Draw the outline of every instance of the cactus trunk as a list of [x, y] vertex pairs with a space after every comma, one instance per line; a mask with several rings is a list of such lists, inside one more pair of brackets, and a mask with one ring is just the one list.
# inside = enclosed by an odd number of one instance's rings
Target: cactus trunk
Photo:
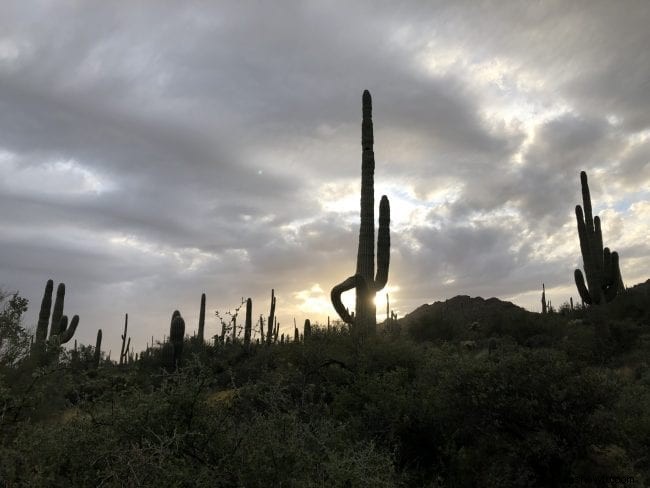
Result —
[[272, 335], [277, 341], [277, 331], [274, 335], [273, 326], [274, 326], [275, 314], [276, 299], [274, 293], [274, 289], [272, 289], [271, 298], [270, 313], [268, 318], [267, 329], [267, 344], [271, 345]]
[[201, 296], [200, 307], [200, 311], [198, 329], [198, 337], [200, 342], [203, 343], [204, 341], [204, 330], [205, 318], [206, 296], [204, 292]]
[[102, 331], [100, 328], [97, 333], [96, 344], [94, 352], [93, 363], [94, 368], [98, 368], [100, 360], [101, 354]]
[[244, 339], [244, 343], [245, 347], [249, 347], [250, 343], [252, 327], [252, 301], [249, 297], [246, 302], [246, 313], [245, 320]]

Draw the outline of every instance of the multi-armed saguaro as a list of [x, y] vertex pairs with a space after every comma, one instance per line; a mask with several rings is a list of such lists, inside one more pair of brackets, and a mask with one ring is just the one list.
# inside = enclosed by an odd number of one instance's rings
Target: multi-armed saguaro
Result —
[[[362, 127], [362, 167], [360, 229], [356, 273], [332, 289], [331, 298], [334, 307], [343, 321], [351, 325], [358, 332], [373, 332], [376, 326], [376, 310], [374, 300], [375, 294], [385, 286], [388, 276], [390, 245], [389, 223], [390, 219], [390, 208], [388, 198], [384, 195], [381, 199], [379, 209], [379, 225], [377, 241], [377, 269], [375, 273], [374, 234], [375, 229], [374, 212], [374, 171], [375, 165], [373, 147], [372, 103], [370, 93], [365, 89], [362, 101], [363, 112]], [[356, 287], [356, 305], [354, 318], [342, 304], [341, 293]]]
[[42, 302], [35, 335], [35, 345], [43, 350], [47, 340], [60, 345], [68, 342], [73, 337], [79, 322], [79, 315], [74, 315], [69, 325], [67, 316], [63, 315], [65, 292], [65, 283], [60, 283], [57, 288], [55, 302], [52, 310], [51, 323], [49, 327], [49, 338], [48, 335], [48, 322], [50, 322], [50, 313], [52, 305], [53, 281], [48, 280]]
[[580, 173], [584, 211], [579, 204], [575, 208], [580, 245], [586, 278], [586, 283], [581, 271], [576, 269], [574, 275], [577, 288], [583, 302], [590, 305], [596, 305], [610, 302], [624, 289], [619, 266], [619, 258], [617, 252], [610, 252], [608, 247], [603, 248], [603, 241], [599, 216], [593, 217], [590, 195], [586, 173], [583, 171]]

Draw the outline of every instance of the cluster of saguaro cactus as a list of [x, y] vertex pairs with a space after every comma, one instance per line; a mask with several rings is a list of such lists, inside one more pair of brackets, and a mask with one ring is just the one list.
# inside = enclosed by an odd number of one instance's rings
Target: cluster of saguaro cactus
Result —
[[[72, 338], [77, 328], [79, 321], [79, 316], [75, 314], [68, 325], [68, 316], [63, 315], [65, 292], [65, 283], [60, 283], [57, 288], [56, 295], [53, 309], [52, 306], [53, 282], [51, 279], [47, 281], [42, 301], [35, 335], [34, 346], [38, 351], [45, 351], [46, 341], [53, 345], [59, 345], [69, 342]], [[50, 320], [50, 312], [51, 314], [51, 323]]]
[[[357, 333], [373, 332], [376, 327], [376, 311], [374, 300], [375, 294], [385, 286], [388, 276], [390, 249], [390, 235], [389, 231], [390, 209], [388, 198], [382, 195], [379, 208], [379, 225], [377, 241], [377, 268], [375, 276], [374, 234], [375, 230], [374, 213], [374, 174], [375, 164], [373, 147], [372, 103], [370, 94], [367, 90], [363, 92], [362, 105], [363, 116], [362, 123], [362, 167], [360, 228], [356, 270], [355, 274], [333, 288], [331, 292], [331, 299], [335, 309], [343, 321], [351, 325]], [[341, 293], [356, 288], [356, 315], [351, 315], [344, 306], [341, 300]]]
[[584, 276], [580, 269], [576, 269], [574, 275], [577, 288], [583, 302], [590, 305], [597, 305], [612, 301], [624, 289], [619, 266], [619, 258], [617, 252], [610, 252], [608, 247], [603, 248], [603, 242], [600, 219], [598, 216], [592, 216], [592, 208], [587, 178], [587, 174], [583, 170], [580, 174], [584, 212], [581, 206], [577, 205], [575, 209], [581, 251], [586, 278], [586, 285]]

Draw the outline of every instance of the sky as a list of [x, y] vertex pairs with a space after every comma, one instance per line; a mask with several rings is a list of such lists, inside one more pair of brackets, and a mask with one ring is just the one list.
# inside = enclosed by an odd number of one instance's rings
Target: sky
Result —
[[[129, 313], [129, 333], [136, 350], [168, 333], [172, 311], [181, 310], [190, 336], [197, 328], [201, 292], [207, 295], [206, 336], [221, 330], [214, 311], [234, 310], [245, 296], [253, 298], [253, 316], [268, 315], [271, 289], [275, 289], [280, 330], [288, 332], [307, 318], [321, 323], [336, 315], [328, 297], [332, 287], [354, 273], [358, 238], [361, 161], [361, 98], [364, 88], [372, 92], [375, 147], [375, 201], [387, 194], [391, 205], [391, 258], [388, 286], [377, 295], [383, 315], [386, 291], [399, 317], [419, 306], [460, 294], [505, 299], [539, 312], [542, 284], [555, 307], [577, 295], [572, 270], [582, 266], [574, 210], [581, 201], [579, 171], [587, 170], [595, 214], [601, 215], [605, 245], [619, 252], [624, 283], [629, 286], [650, 278], [650, 3], [643, 1], [409, 1], [231, 1], [4, 1], [0, 16], [0, 285], [31, 300], [24, 325], [34, 326], [47, 279], [66, 283], [66, 315], [81, 315], [76, 340], [92, 345], [98, 328], [103, 329], [103, 348], [117, 356], [125, 313]], [[353, 291], [343, 297], [352, 307]]]

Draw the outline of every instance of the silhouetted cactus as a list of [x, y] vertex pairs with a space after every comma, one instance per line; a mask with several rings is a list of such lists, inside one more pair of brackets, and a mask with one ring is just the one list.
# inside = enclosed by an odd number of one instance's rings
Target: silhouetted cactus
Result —
[[265, 342], [265, 327], [263, 315], [260, 314], [259, 320], [260, 330], [260, 338], [259, 343], [264, 344]]
[[[40, 308], [33, 348], [41, 352], [45, 352], [45, 345], [47, 341], [56, 346], [69, 342], [76, 331], [79, 321], [78, 315], [74, 315], [68, 326], [68, 317], [63, 314], [65, 294], [65, 284], [61, 282], [57, 288], [55, 303], [52, 309], [53, 280], [47, 280], [44, 294]], [[49, 326], [49, 337], [48, 334], [48, 322], [50, 322], [50, 312], [52, 308], [51, 322]]]
[[172, 318], [170, 326], [170, 342], [173, 347], [173, 354], [174, 364], [177, 366], [181, 359], [183, 348], [183, 343], [185, 332], [185, 323], [179, 311], [177, 310], [172, 314]]
[[200, 342], [203, 343], [204, 341], [204, 332], [205, 316], [206, 296], [204, 292], [201, 296], [200, 309], [199, 321], [198, 328], [198, 337]]
[[245, 317], [244, 340], [244, 346], [249, 348], [250, 343], [252, 328], [252, 299], [248, 298], [246, 301], [246, 313]]
[[93, 366], [94, 368], [98, 368], [100, 360], [101, 354], [102, 331], [100, 328], [97, 333], [96, 344], [94, 352], [93, 361]]
[[579, 204], [575, 209], [581, 251], [586, 278], [586, 285], [585, 279], [580, 269], [575, 270], [574, 275], [576, 286], [583, 302], [590, 305], [599, 305], [613, 300], [624, 288], [620, 272], [618, 254], [610, 251], [607, 247], [603, 248], [603, 241], [600, 220], [598, 216], [592, 217], [592, 208], [587, 178], [587, 174], [583, 171], [580, 173], [584, 211]]
[[57, 288], [56, 296], [52, 313], [52, 319], [49, 336], [48, 338], [50, 339], [54, 336], [59, 336], [61, 329], [61, 321], [63, 316], [63, 312], [65, 295], [65, 283], [60, 283]]
[[546, 314], [547, 312], [547, 305], [545, 293], [545, 286], [543, 282], [543, 290], [541, 299], [542, 309], [542, 314]]
[[129, 313], [125, 314], [124, 326], [124, 330], [122, 335], [121, 336], [122, 341], [119, 361], [119, 365], [121, 365], [125, 363], [127, 351], [126, 344], [127, 339], [128, 319], [128, 314]]
[[267, 337], [266, 339], [268, 344], [270, 345], [272, 340], [277, 341], [277, 332], [274, 333], [273, 326], [274, 328], [275, 314], [276, 298], [274, 294], [274, 289], [272, 289], [271, 296], [270, 314], [269, 315], [267, 325]]
[[48, 328], [52, 304], [53, 281], [51, 279], [47, 281], [44, 294], [41, 305], [35, 337], [36, 344], [44, 343], [47, 337]]
[[[362, 167], [360, 227], [356, 274], [334, 287], [331, 292], [331, 299], [335, 309], [343, 321], [351, 325], [357, 333], [374, 332], [376, 325], [376, 311], [374, 300], [375, 294], [385, 286], [388, 276], [390, 252], [390, 235], [389, 231], [390, 215], [390, 208], [388, 199], [385, 195], [381, 198], [379, 210], [379, 226], [377, 240], [377, 269], [375, 274], [374, 234], [375, 230], [374, 213], [374, 174], [375, 164], [373, 148], [372, 105], [370, 93], [366, 90], [363, 94], [362, 145]], [[341, 293], [356, 287], [356, 312], [354, 317], [348, 313], [341, 300]]]
[[306, 341], [310, 336], [311, 336], [312, 332], [311, 324], [309, 319], [306, 319], [304, 325], [304, 329], [303, 334]]

